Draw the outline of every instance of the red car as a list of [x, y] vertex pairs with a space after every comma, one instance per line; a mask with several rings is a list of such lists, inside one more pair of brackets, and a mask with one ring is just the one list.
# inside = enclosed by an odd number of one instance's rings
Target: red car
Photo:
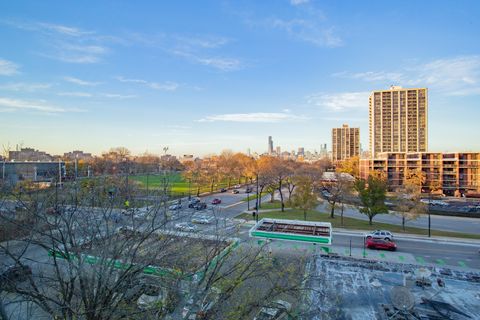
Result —
[[221, 202], [221, 200], [217, 198], [213, 199], [211, 203], [215, 205], [222, 203]]
[[371, 238], [366, 240], [366, 247], [370, 249], [379, 249], [395, 251], [397, 248], [396, 244], [392, 241], [385, 240], [381, 239], [375, 239]]

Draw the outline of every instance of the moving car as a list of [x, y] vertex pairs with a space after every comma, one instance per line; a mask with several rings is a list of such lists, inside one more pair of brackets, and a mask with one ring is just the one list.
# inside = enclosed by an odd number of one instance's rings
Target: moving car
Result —
[[226, 188], [222, 188], [221, 187], [220, 192], [222, 192], [222, 193], [227, 191], [227, 189]]
[[213, 221], [213, 217], [207, 216], [194, 216], [191, 221], [192, 223], [205, 224], [209, 224]]
[[375, 239], [371, 238], [366, 240], [366, 247], [370, 249], [379, 249], [395, 251], [397, 248], [396, 244], [392, 241], [389, 241], [381, 239]]
[[191, 223], [185, 222], [181, 223], [179, 223], [175, 224], [175, 229], [182, 231], [193, 232], [197, 231], [198, 229], [199, 228], [195, 225]]
[[217, 198], [213, 199], [211, 203], [215, 205], [222, 203], [221, 202], [221, 200]]
[[168, 207], [170, 208], [167, 209], [172, 210], [178, 210], [182, 208], [182, 205], [180, 204], [174, 204]]
[[239, 192], [239, 190], [235, 189], [234, 188], [231, 192], [231, 193], [236, 194], [240, 193]]
[[194, 209], [199, 210], [203, 210], [207, 208], [207, 204], [204, 202], [201, 202], [197, 203], [195, 206], [194, 204]]
[[389, 240], [393, 240], [393, 235], [390, 231], [384, 230], [376, 230], [366, 235], [366, 239], [378, 239]]
[[251, 193], [252, 192], [252, 188], [248, 187], [246, 189], [246, 193]]
[[270, 305], [265, 307], [262, 307], [258, 314], [254, 318], [254, 320], [274, 320], [287, 319], [288, 313], [292, 308], [291, 303], [281, 300], [277, 300]]
[[194, 208], [195, 205], [200, 202], [200, 199], [198, 198], [193, 198], [189, 200], [188, 205], [189, 208]]

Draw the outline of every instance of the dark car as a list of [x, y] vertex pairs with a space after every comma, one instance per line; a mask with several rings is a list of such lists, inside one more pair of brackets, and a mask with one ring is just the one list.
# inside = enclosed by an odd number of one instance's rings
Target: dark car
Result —
[[254, 190], [252, 188], [248, 187], [246, 189], [246, 193], [250, 193]]
[[375, 239], [371, 238], [366, 240], [366, 247], [370, 249], [379, 249], [395, 251], [397, 248], [396, 244], [392, 241], [390, 241], [382, 239]]
[[194, 209], [199, 210], [203, 210], [207, 208], [207, 204], [203, 202], [201, 202], [197, 203], [194, 207]]
[[227, 191], [227, 189], [226, 188], [222, 188], [221, 187], [220, 192], [222, 192], [222, 193]]
[[30, 267], [26, 265], [12, 265], [5, 269], [0, 276], [0, 288], [8, 288], [14, 286], [16, 282], [22, 282], [27, 280], [30, 275], [32, 275], [32, 271]]
[[213, 199], [211, 203], [215, 205], [222, 203], [221, 202], [221, 200], [217, 198]]
[[231, 192], [231, 193], [236, 194], [240, 193], [239, 192], [239, 190], [235, 189], [234, 188]]

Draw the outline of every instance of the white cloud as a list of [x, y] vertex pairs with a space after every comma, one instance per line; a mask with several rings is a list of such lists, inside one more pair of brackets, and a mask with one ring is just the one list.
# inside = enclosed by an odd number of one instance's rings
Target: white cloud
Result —
[[202, 122], [214, 122], [218, 121], [233, 122], [250, 122], [254, 123], [258, 122], [269, 123], [274, 123], [290, 121], [299, 120], [304, 120], [308, 119], [304, 116], [299, 116], [284, 112], [284, 113], [261, 113], [246, 113], [228, 114], [210, 115], [197, 121]]
[[107, 98], [122, 99], [127, 99], [134, 98], [137, 96], [135, 95], [125, 95], [117, 94], [107, 93], [103, 93], [102, 96]]
[[93, 31], [86, 31], [76, 27], [42, 22], [29, 22], [7, 21], [1, 21], [3, 23], [16, 28], [29, 31], [38, 35], [44, 46], [43, 50], [37, 53], [41, 56], [69, 63], [88, 64], [96, 63], [102, 60], [105, 55], [110, 51], [105, 45], [105, 43], [125, 43], [122, 39], [115, 37], [100, 35]]
[[186, 48], [192, 49], [197, 48], [205, 48], [210, 49], [217, 48], [223, 46], [229, 42], [230, 42], [230, 39], [223, 37], [207, 35], [208, 36], [191, 36], [187, 37], [183, 36], [175, 36], [174, 38], [176, 41], [176, 46]]
[[84, 92], [62, 92], [57, 94], [60, 96], [64, 96], [77, 97], [84, 97], [89, 98], [87, 97], [92, 97], [92, 94]]
[[399, 71], [394, 72], [386, 71], [371, 71], [356, 73], [342, 72], [333, 74], [333, 76], [352, 79], [357, 79], [370, 82], [380, 82], [399, 85], [428, 87], [431, 89], [447, 95], [476, 95], [480, 94], [480, 55], [471, 55], [469, 56], [461, 56], [434, 60], [430, 62], [411, 66], [405, 66]]
[[333, 94], [325, 93], [321, 93], [313, 94], [307, 97], [307, 102], [313, 105], [329, 109], [332, 111], [343, 111], [353, 109], [368, 109], [368, 99], [370, 92], [346, 92], [344, 93], [337, 93]]
[[308, 0], [290, 0], [290, 3], [295, 6], [307, 3], [310, 1]]
[[18, 71], [19, 66], [16, 64], [10, 61], [3, 59], [0, 58], [0, 75], [9, 76], [20, 73]]
[[37, 25], [45, 30], [54, 32], [68, 36], [77, 37], [93, 34], [95, 32], [89, 31], [85, 31], [78, 28], [61, 25], [48, 23], [38, 23]]
[[238, 70], [242, 68], [242, 64], [240, 60], [235, 58], [215, 57], [208, 57], [187, 52], [179, 50], [173, 50], [172, 53], [177, 56], [183, 57], [192, 62], [197, 63], [204, 65], [209, 66], [222, 71], [233, 71]]
[[43, 101], [30, 101], [26, 100], [14, 99], [4, 97], [0, 97], [0, 107], [6, 108], [8, 110], [30, 110], [48, 113], [54, 113], [75, 112], [79, 112], [84, 110], [76, 109], [67, 109], [51, 105]]
[[78, 78], [68, 76], [63, 78], [65, 81], [73, 83], [78, 85], [85, 86], [95, 86], [101, 84], [101, 82], [92, 82], [83, 80]]
[[179, 86], [180, 85], [174, 82], [168, 81], [161, 83], [155, 82], [151, 82], [141, 79], [133, 79], [125, 78], [121, 76], [115, 78], [121, 82], [128, 83], [136, 83], [144, 85], [148, 87], [156, 90], [167, 91], [175, 91]]
[[343, 45], [343, 41], [334, 31], [334, 27], [330, 26], [325, 26], [321, 21], [322, 19], [315, 18], [303, 19], [295, 19], [287, 20], [276, 18], [274, 19], [267, 20], [267, 25], [275, 29], [279, 29], [284, 31], [293, 38], [310, 43], [316, 46], [333, 48], [338, 47]]
[[8, 83], [10, 84], [0, 85], [0, 90], [4, 90], [22, 92], [30, 92], [49, 89], [53, 85], [49, 83]]

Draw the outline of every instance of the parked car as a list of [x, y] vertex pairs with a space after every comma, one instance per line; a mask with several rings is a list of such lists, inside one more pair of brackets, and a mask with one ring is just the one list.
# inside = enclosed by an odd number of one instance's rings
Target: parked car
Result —
[[203, 299], [203, 300], [195, 303], [192, 299], [187, 300], [187, 302], [182, 311], [182, 318], [190, 320], [205, 319], [210, 319], [210, 312], [211, 310], [219, 300], [221, 291], [217, 287], [212, 287], [211, 289]]
[[393, 235], [390, 231], [384, 230], [376, 230], [366, 235], [366, 239], [378, 239], [389, 240], [393, 240]]
[[222, 192], [222, 193], [227, 191], [227, 189], [226, 188], [222, 188], [221, 187], [220, 192]]
[[321, 191], [322, 195], [326, 198], [328, 198], [332, 197], [332, 194], [327, 190], [323, 190]]
[[231, 192], [231, 193], [236, 194], [240, 193], [239, 192], [239, 190], [235, 189], [234, 188]]
[[139, 309], [143, 310], [147, 310], [153, 307], [155, 307], [159, 303], [163, 302], [164, 299], [163, 294], [161, 288], [156, 286], [150, 285], [149, 285], [145, 287], [144, 292], [138, 299], [137, 302]]
[[395, 251], [397, 248], [396, 244], [392, 241], [385, 240], [381, 239], [376, 239], [370, 238], [366, 240], [366, 247], [370, 249], [379, 249]]
[[191, 221], [192, 223], [205, 224], [209, 224], [213, 221], [213, 217], [207, 216], [194, 216]]
[[182, 207], [182, 205], [177, 203], [178, 204], [174, 204], [170, 206], [169, 205], [169, 210], [180, 210]]
[[265, 307], [262, 307], [258, 314], [254, 317], [254, 320], [277, 320], [284, 319], [288, 316], [288, 312], [292, 309], [292, 307], [290, 303], [282, 300], [277, 300], [270, 305]]
[[221, 200], [217, 198], [213, 199], [211, 203], [214, 205], [220, 204], [221, 202]]
[[197, 203], [195, 206], [194, 204], [194, 209], [198, 210], [202, 210], [207, 209], [207, 204], [204, 202], [201, 202]]
[[233, 187], [237, 189], [240, 188], [242, 187], [240, 186], [242, 185], [238, 184]]
[[191, 223], [185, 222], [181, 223], [179, 223], [175, 224], [175, 229], [182, 231], [193, 232], [197, 231], [198, 229], [199, 228], [195, 225]]
[[193, 208], [195, 205], [201, 201], [199, 198], [193, 198], [189, 200], [188, 205], [189, 208]]
[[8, 289], [15, 286], [15, 283], [20, 282], [26, 281], [31, 274], [32, 276], [32, 271], [30, 267], [26, 265], [11, 265], [4, 270], [0, 275], [0, 292], [2, 288]]

